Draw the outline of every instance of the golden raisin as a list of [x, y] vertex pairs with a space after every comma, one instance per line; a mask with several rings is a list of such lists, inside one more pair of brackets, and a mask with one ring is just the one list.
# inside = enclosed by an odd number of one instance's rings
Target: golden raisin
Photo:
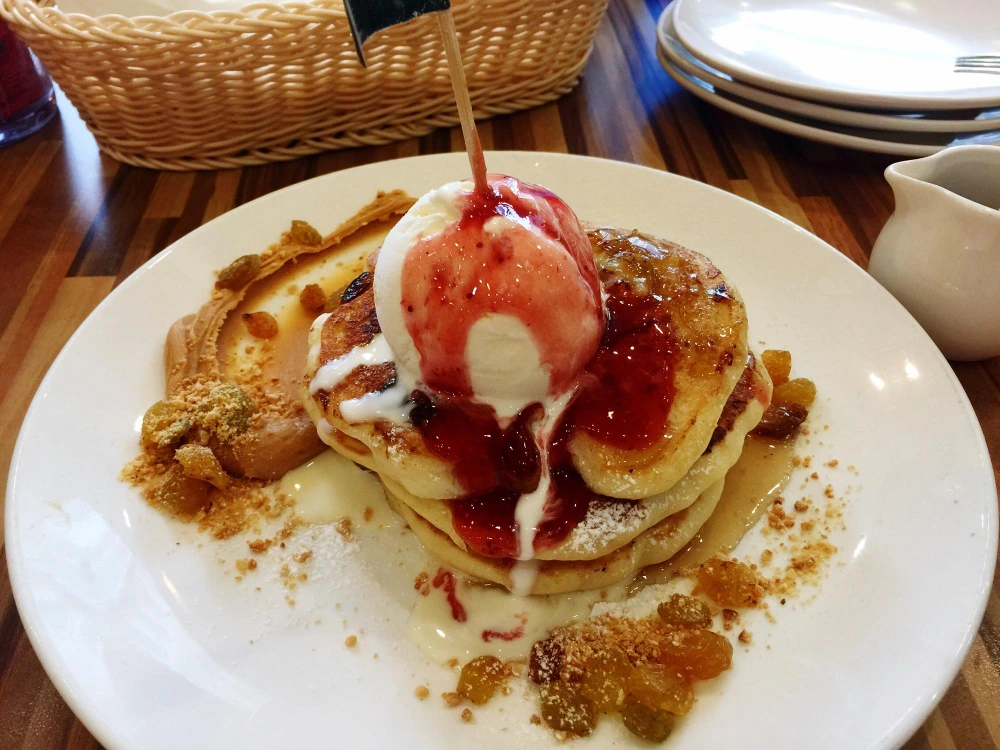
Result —
[[542, 718], [552, 729], [580, 736], [586, 736], [592, 732], [597, 723], [597, 710], [593, 701], [583, 695], [578, 686], [572, 683], [552, 682], [540, 686], [540, 711]]
[[653, 664], [638, 666], [629, 682], [621, 711], [624, 725], [634, 734], [649, 741], [661, 742], [667, 738], [673, 729], [675, 716], [687, 714], [693, 705], [693, 692], [687, 679], [671, 668]]
[[244, 313], [242, 317], [245, 325], [249, 333], [253, 336], [257, 338], [269, 339], [275, 337], [278, 333], [278, 325], [276, 320], [272, 314], [267, 312], [257, 312], [253, 313]]
[[318, 231], [307, 222], [299, 220], [293, 220], [289, 232], [292, 240], [298, 244], [307, 245], [319, 245], [322, 241], [322, 237]]
[[209, 447], [195, 444], [188, 444], [176, 449], [175, 456], [187, 477], [207, 482], [219, 489], [226, 489], [230, 483], [230, 477], [223, 469], [220, 463]]
[[219, 439], [224, 441], [228, 438], [246, 431], [249, 427], [251, 417], [255, 407], [254, 403], [244, 391], [235, 385], [224, 383], [213, 388], [205, 399], [199, 402], [197, 409], [200, 414], [199, 423], [215, 434]]
[[626, 688], [626, 694], [649, 705], [658, 707], [675, 715], [684, 715], [690, 711], [694, 702], [693, 692], [688, 678], [671, 667], [658, 664], [645, 664], [636, 668], [631, 677]]
[[621, 711], [623, 723], [628, 730], [641, 739], [657, 743], [662, 742], [668, 738], [674, 728], [675, 716], [666, 710], [644, 704], [640, 700], [626, 696]]
[[506, 678], [506, 672], [500, 659], [494, 656], [478, 656], [462, 668], [456, 692], [476, 705], [482, 705], [488, 702], [502, 685]]
[[717, 676], [730, 667], [732, 658], [732, 644], [724, 637], [712, 631], [701, 629], [679, 630], [666, 634], [658, 643], [658, 661], [697, 679], [709, 679]]
[[535, 643], [532, 647], [529, 658], [528, 673], [531, 680], [537, 684], [543, 684], [558, 680], [563, 666], [564, 650], [561, 644], [551, 638]]
[[660, 617], [667, 625], [676, 628], [707, 628], [711, 625], [712, 617], [708, 607], [705, 603], [693, 597], [677, 594], [673, 594], [668, 600], [659, 604], [657, 610]]
[[806, 408], [798, 404], [785, 405], [772, 403], [767, 408], [757, 426], [753, 429], [752, 434], [760, 436], [778, 439], [788, 439], [797, 434], [808, 415]]
[[775, 387], [772, 396], [772, 403], [784, 406], [798, 405], [808, 409], [814, 402], [817, 391], [815, 384], [811, 380], [804, 378], [795, 378]]
[[791, 367], [791, 355], [789, 351], [783, 350], [764, 350], [761, 355], [761, 359], [774, 386], [777, 387], [786, 382], [789, 378]]
[[626, 685], [633, 671], [633, 667], [624, 652], [615, 647], [611, 647], [588, 658], [583, 666], [583, 677], [580, 687], [580, 692], [594, 703], [598, 711], [604, 713], [612, 713], [616, 711], [624, 698]]
[[327, 296], [321, 287], [316, 284], [309, 284], [299, 293], [299, 302], [304, 309], [311, 312], [319, 312], [325, 308], [327, 300]]
[[177, 443], [185, 436], [192, 426], [191, 420], [185, 416], [183, 408], [170, 401], [162, 400], [153, 404], [145, 413], [142, 420], [141, 433], [141, 439], [144, 444], [168, 447]]
[[755, 606], [760, 597], [760, 590], [756, 575], [750, 567], [741, 562], [712, 558], [701, 565], [696, 573], [699, 586], [709, 597], [722, 606], [735, 608]]
[[215, 288], [234, 290], [239, 289], [253, 281], [259, 271], [262, 260], [261, 256], [256, 254], [240, 256], [228, 266], [218, 272]]
[[210, 502], [210, 485], [202, 481], [186, 476], [179, 465], [174, 465], [167, 472], [156, 491], [156, 500], [178, 515], [185, 516], [192, 516], [201, 510], [207, 508]]

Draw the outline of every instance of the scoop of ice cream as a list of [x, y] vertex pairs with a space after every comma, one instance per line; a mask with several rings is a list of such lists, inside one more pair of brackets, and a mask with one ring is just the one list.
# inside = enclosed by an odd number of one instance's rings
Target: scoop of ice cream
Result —
[[437, 393], [470, 398], [493, 407], [500, 417], [510, 417], [532, 402], [544, 402], [567, 391], [598, 346], [604, 326], [601, 292], [589, 239], [570, 208], [549, 190], [508, 177], [491, 175], [486, 193], [476, 193], [471, 181], [449, 183], [424, 195], [391, 230], [380, 249], [373, 285], [378, 318], [401, 378]]

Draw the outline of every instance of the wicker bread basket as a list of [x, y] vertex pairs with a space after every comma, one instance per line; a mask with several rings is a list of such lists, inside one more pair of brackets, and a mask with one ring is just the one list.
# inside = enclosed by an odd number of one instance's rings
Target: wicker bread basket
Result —
[[[240, 11], [186, 12], [160, 18], [89, 17], [60, 11], [51, 0], [0, 0], [0, 15], [35, 52], [81, 114], [103, 150], [122, 162], [160, 169], [218, 169], [285, 160], [330, 149], [379, 144], [423, 134], [458, 121], [445, 58], [433, 18], [424, 16], [381, 33], [366, 45], [367, 70], [359, 64], [341, 0], [250, 4]], [[486, 117], [536, 106], [568, 92], [578, 80], [607, 0], [455, 0], [453, 9], [476, 116]]]

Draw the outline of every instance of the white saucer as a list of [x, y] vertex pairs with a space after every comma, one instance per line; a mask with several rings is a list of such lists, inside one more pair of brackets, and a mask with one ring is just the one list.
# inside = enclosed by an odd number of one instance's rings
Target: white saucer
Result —
[[724, 91], [758, 104], [804, 117], [848, 126], [902, 132], [968, 133], [1000, 129], [1000, 109], [984, 112], [974, 110], [967, 111], [965, 119], [948, 119], [947, 115], [961, 114], [952, 112], [906, 113], [874, 113], [830, 106], [784, 96], [738, 82], [728, 75], [709, 66], [689, 52], [676, 34], [673, 18], [678, 2], [673, 2], [661, 15], [656, 28], [660, 47], [674, 65], [690, 75], [710, 84], [718, 91]]
[[719, 108], [753, 122], [788, 134], [821, 142], [865, 151], [915, 157], [931, 155], [949, 146], [1000, 143], [1000, 131], [991, 131], [965, 136], [957, 136], [952, 133], [912, 133], [877, 130], [839, 125], [789, 114], [716, 89], [712, 84], [691, 75], [676, 66], [658, 43], [658, 57], [666, 72], [680, 85], [691, 93]]
[[1000, 5], [993, 0], [868, 0], [864, 3], [845, 3], [838, 0], [679, 0], [675, 18], [677, 34], [688, 50], [711, 66], [742, 82], [791, 96], [857, 107], [874, 107], [911, 110], [985, 108], [1000, 107], [1000, 75], [954, 71], [956, 57], [974, 55], [1000, 55]]
[[[399, 568], [400, 590], [364, 564], [365, 555], [394, 557], [399, 539], [350, 551], [331, 528], [315, 542], [308, 580], [295, 590], [293, 608], [267, 554], [253, 577], [236, 584], [234, 560], [248, 555], [244, 538], [218, 542], [153, 510], [116, 475], [137, 450], [137, 419], [163, 393], [162, 338], [173, 320], [197, 308], [212, 290], [213, 272], [239, 255], [260, 251], [296, 218], [327, 232], [383, 190], [402, 188], [414, 195], [469, 173], [464, 153], [383, 162], [333, 173], [285, 188], [228, 212], [162, 251], [112, 292], [68, 342], [41, 384], [25, 419], [12, 459], [6, 506], [6, 553], [17, 607], [32, 645], [57, 690], [107, 750], [262, 749], [315, 747], [509, 750], [518, 747], [564, 748], [550, 732], [527, 721], [537, 707], [518, 692], [474, 710], [476, 724], [466, 724], [437, 697], [455, 686], [456, 674], [426, 661], [409, 640], [407, 621], [414, 572]], [[952, 681], [976, 632], [991, 584], [997, 547], [997, 499], [987, 447], [970, 403], [948, 364], [908, 313], [855, 264], [805, 230], [748, 201], [698, 182], [638, 166], [560, 154], [497, 152], [486, 154], [490, 169], [548, 185], [588, 221], [647, 230], [708, 254], [740, 289], [751, 317], [751, 339], [793, 351], [795, 371], [814, 378], [819, 390], [808, 451], [816, 466], [836, 458], [841, 465], [822, 474], [846, 498], [845, 529], [830, 538], [840, 547], [819, 590], [772, 609], [776, 622], [753, 610], [742, 622], [754, 634], [752, 647], [735, 649], [733, 670], [699, 690], [696, 708], [676, 729], [670, 748], [881, 750], [899, 747], [922, 722]], [[640, 747], [616, 721], [606, 721], [581, 747]], [[754, 531], [736, 552], [757, 559], [769, 539]], [[419, 702], [413, 688], [427, 684], [432, 698]], [[347, 634], [359, 634], [356, 649], [343, 646]]]

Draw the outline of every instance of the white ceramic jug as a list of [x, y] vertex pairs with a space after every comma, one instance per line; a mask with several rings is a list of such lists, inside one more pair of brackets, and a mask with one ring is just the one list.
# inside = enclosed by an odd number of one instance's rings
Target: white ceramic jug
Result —
[[1000, 355], [1000, 146], [962, 146], [949, 148], [929, 157], [889, 165], [885, 175], [895, 194], [896, 209], [875, 242], [868, 271], [909, 310], [950, 360], [976, 360]]

